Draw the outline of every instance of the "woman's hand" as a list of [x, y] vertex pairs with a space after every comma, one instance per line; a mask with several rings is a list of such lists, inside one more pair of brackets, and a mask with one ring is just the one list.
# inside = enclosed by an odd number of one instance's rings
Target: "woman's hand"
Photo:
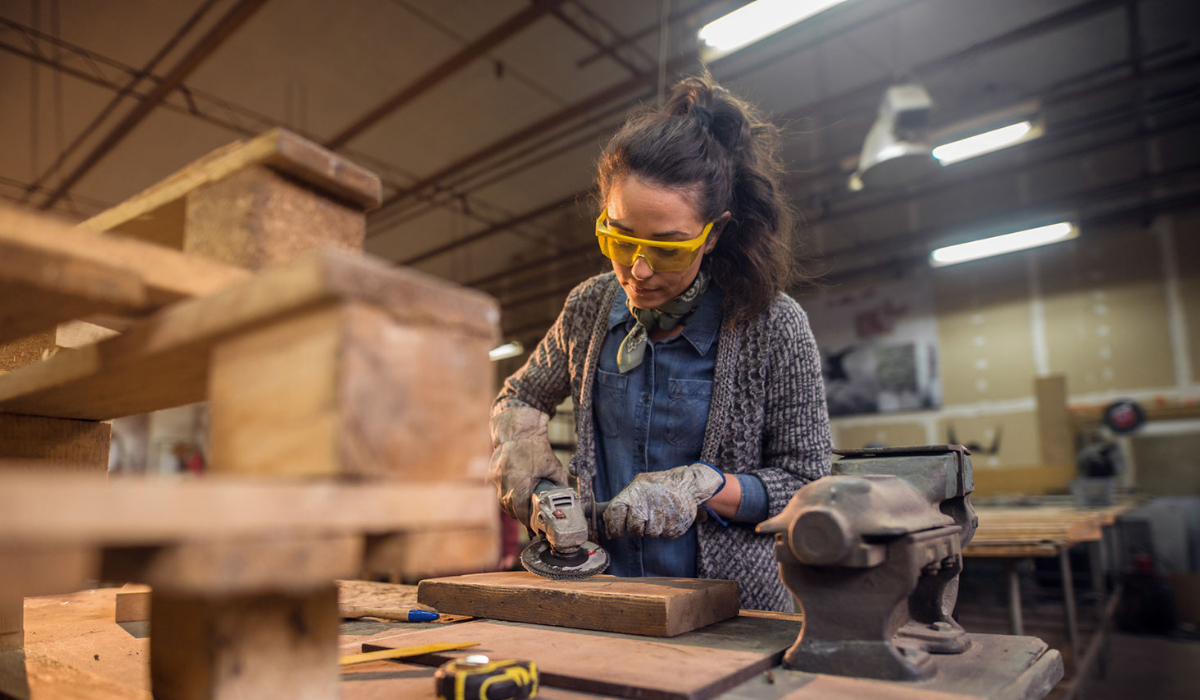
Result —
[[509, 515], [525, 526], [529, 525], [532, 495], [537, 482], [544, 477], [560, 486], [568, 486], [568, 474], [550, 447], [547, 428], [549, 416], [534, 408], [520, 407], [504, 410], [492, 418], [491, 427], [494, 450], [489, 469], [489, 479], [497, 486], [500, 506]]
[[698, 507], [723, 488], [725, 478], [723, 473], [703, 462], [659, 472], [639, 473], [610, 503], [604, 514], [606, 533], [610, 539], [623, 536], [677, 538], [683, 535], [695, 520]]

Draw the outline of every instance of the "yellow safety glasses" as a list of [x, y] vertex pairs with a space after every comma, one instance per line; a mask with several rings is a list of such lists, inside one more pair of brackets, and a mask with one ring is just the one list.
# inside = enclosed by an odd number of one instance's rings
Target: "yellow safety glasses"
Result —
[[596, 220], [596, 232], [601, 250], [605, 256], [621, 265], [631, 267], [639, 256], [643, 258], [654, 272], [675, 272], [684, 270], [690, 267], [698, 255], [715, 222], [709, 222], [697, 238], [684, 241], [656, 241], [636, 238], [618, 232], [609, 227], [606, 208]]

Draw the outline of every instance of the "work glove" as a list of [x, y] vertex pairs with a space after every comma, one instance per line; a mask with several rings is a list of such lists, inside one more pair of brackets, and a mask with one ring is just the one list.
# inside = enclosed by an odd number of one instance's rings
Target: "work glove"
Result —
[[698, 508], [724, 487], [725, 479], [724, 473], [705, 463], [699, 462], [664, 471], [640, 473], [612, 500], [604, 513], [605, 528], [609, 539], [627, 535], [637, 537], [658, 537], [673, 539], [683, 536], [696, 519]]
[[532, 494], [539, 480], [545, 478], [560, 486], [568, 486], [568, 474], [550, 447], [547, 427], [550, 416], [534, 408], [518, 407], [504, 410], [492, 417], [491, 432], [494, 450], [490, 463], [489, 478], [497, 486], [499, 503], [504, 512], [529, 527]]

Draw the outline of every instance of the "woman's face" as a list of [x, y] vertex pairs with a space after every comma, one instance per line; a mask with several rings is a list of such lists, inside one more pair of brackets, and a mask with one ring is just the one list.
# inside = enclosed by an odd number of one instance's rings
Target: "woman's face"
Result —
[[[610, 226], [622, 233], [644, 239], [667, 241], [683, 241], [697, 238], [708, 222], [699, 219], [692, 205], [683, 193], [676, 190], [654, 186], [635, 176], [629, 176], [612, 185], [606, 204]], [[653, 309], [674, 298], [684, 291], [695, 278], [704, 256], [714, 248], [719, 235], [719, 226], [715, 225], [700, 252], [687, 270], [672, 272], [654, 272], [644, 258], [638, 257], [631, 267], [611, 261], [618, 280], [635, 307], [643, 309]]]

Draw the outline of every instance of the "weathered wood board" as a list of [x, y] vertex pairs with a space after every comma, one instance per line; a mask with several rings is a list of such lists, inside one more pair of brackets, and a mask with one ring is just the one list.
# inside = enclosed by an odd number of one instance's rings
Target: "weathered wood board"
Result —
[[126, 584], [115, 593], [114, 621], [118, 623], [149, 620], [151, 593], [151, 587], [140, 584]]
[[[26, 462], [26, 469], [39, 468], [52, 469], [57, 472], [68, 471], [103, 476], [107, 475], [110, 447], [111, 427], [110, 423], [0, 413], [0, 460], [20, 462], [27, 460], [37, 460], [38, 466]], [[0, 470], [8, 468], [4, 463], [0, 463]]]
[[[546, 686], [644, 700], [706, 700], [777, 664], [786, 648], [794, 642], [801, 626], [796, 620], [749, 616], [742, 616], [669, 639], [651, 639], [639, 636], [493, 621], [478, 621], [380, 639], [363, 644], [364, 652], [439, 642], [481, 641], [470, 653], [486, 654], [494, 658], [532, 659], [538, 664], [541, 683]], [[409, 660], [415, 663], [435, 665], [462, 656], [465, 652], [445, 652]]]
[[523, 571], [474, 574], [420, 581], [418, 592], [418, 601], [441, 612], [482, 618], [661, 637], [671, 637], [737, 616], [739, 609], [737, 581], [695, 579], [594, 577], [586, 580], [554, 581]]

